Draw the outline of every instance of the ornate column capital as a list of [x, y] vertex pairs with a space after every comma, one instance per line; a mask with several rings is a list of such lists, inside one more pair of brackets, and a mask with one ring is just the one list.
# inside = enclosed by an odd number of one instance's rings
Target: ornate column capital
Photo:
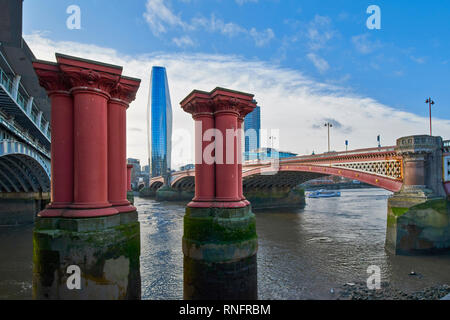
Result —
[[214, 103], [215, 114], [220, 113], [231, 113], [235, 114], [240, 118], [242, 118], [256, 107], [256, 103], [253, 99], [254, 95], [249, 94], [237, 91], [226, 89], [218, 87], [213, 90], [210, 95]]
[[49, 96], [56, 93], [64, 93], [68, 94], [71, 86], [67, 78], [64, 77], [58, 65], [55, 63], [44, 61], [39, 61], [39, 60], [32, 63], [39, 81], [40, 86], [44, 88]]
[[192, 115], [194, 119], [200, 116], [208, 116], [212, 117], [214, 110], [214, 105], [208, 93], [201, 91], [195, 90], [180, 103], [183, 110], [188, 113]]
[[64, 75], [69, 80], [72, 91], [79, 89], [92, 90], [105, 94], [109, 96], [111, 91], [116, 87], [119, 82], [122, 72], [122, 68], [117, 66], [101, 63], [94, 61], [58, 54], [55, 55], [60, 68]]
[[112, 99], [127, 105], [127, 106], [136, 99], [136, 94], [140, 86], [141, 80], [128, 77], [121, 77], [120, 81], [117, 84], [110, 92], [111, 98]]

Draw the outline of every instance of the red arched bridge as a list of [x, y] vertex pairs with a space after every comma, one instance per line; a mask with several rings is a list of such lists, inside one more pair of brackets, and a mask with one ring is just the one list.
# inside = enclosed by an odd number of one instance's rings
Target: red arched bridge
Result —
[[[405, 182], [410, 185], [423, 185], [427, 183], [419, 181], [424, 174], [419, 173], [420, 169], [416, 165], [416, 156], [425, 155], [436, 156], [436, 151], [426, 149], [425, 144], [430, 143], [429, 139], [435, 139], [435, 137], [423, 136], [415, 136], [413, 141], [399, 139], [396, 146], [363, 149], [341, 152], [333, 152], [321, 154], [295, 157], [280, 159], [278, 163], [265, 161], [248, 161], [243, 164], [243, 184], [244, 190], [256, 188], [293, 187], [310, 180], [329, 175], [339, 176], [359, 181], [394, 192], [400, 191]], [[170, 186], [175, 190], [184, 191], [193, 191], [195, 184], [195, 170], [187, 170], [173, 173], [169, 179]], [[443, 183], [448, 196], [450, 193], [450, 142], [439, 140], [442, 146], [437, 155], [442, 156], [443, 164]], [[150, 182], [150, 190], [157, 191], [164, 183], [163, 177], [153, 177]], [[405, 176], [405, 166], [408, 171]]]

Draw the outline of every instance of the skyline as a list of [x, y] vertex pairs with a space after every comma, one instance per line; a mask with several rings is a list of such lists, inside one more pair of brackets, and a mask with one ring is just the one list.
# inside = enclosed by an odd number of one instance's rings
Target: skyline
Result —
[[[280, 148], [301, 154], [318, 153], [327, 150], [327, 137], [322, 122], [332, 122], [334, 127], [331, 134], [332, 150], [345, 150], [345, 140], [349, 140], [349, 149], [377, 146], [376, 136], [381, 133], [382, 145], [393, 145], [398, 137], [411, 134], [425, 134], [429, 132], [428, 111], [425, 101], [430, 95], [436, 102], [433, 111], [433, 133], [445, 137], [450, 130], [449, 90], [444, 79], [449, 67], [444, 61], [447, 43], [435, 42], [439, 50], [429, 45], [433, 38], [439, 38], [436, 34], [426, 37], [432, 30], [441, 29], [443, 40], [447, 31], [436, 26], [443, 22], [435, 18], [427, 28], [420, 31], [429, 11], [436, 12], [435, 3], [427, 10], [416, 4], [407, 6], [396, 21], [392, 21], [392, 12], [400, 12], [401, 4], [389, 4], [384, 1], [377, 1], [382, 11], [382, 29], [371, 31], [365, 28], [367, 3], [355, 5], [344, 2], [339, 10], [301, 2], [297, 18], [309, 33], [301, 35], [294, 44], [305, 48], [289, 49], [283, 61], [276, 61], [269, 55], [283, 57], [275, 52], [283, 47], [276, 41], [290, 34], [285, 25], [280, 31], [269, 23], [273, 20], [247, 19], [244, 27], [241, 11], [259, 12], [265, 8], [277, 6], [282, 11], [274, 13], [274, 22], [281, 16], [289, 17], [285, 11], [293, 6], [293, 2], [276, 3], [272, 1], [215, 3], [214, 18], [228, 23], [216, 24], [217, 30], [191, 30], [194, 16], [208, 16], [208, 7], [202, 6], [206, 2], [198, 0], [188, 3], [177, 1], [164, 1], [167, 16], [175, 17], [173, 25], [161, 16], [153, 17], [166, 31], [154, 34], [155, 25], [146, 20], [153, 1], [140, 1], [121, 11], [124, 19], [134, 16], [130, 27], [123, 26], [123, 32], [133, 32], [135, 36], [118, 41], [120, 32], [111, 44], [111, 37], [99, 37], [89, 28], [93, 17], [88, 13], [100, 3], [77, 2], [82, 11], [82, 30], [66, 30], [65, 25], [67, 1], [47, 2], [34, 11], [35, 3], [24, 1], [24, 36], [38, 59], [51, 59], [55, 51], [123, 64], [128, 73], [143, 79], [143, 84], [129, 112], [128, 131], [128, 157], [147, 159], [142, 131], [148, 84], [151, 65], [165, 65], [171, 82], [171, 93], [174, 100], [174, 167], [192, 162], [192, 149], [181, 145], [183, 136], [194, 131], [192, 124], [179, 108], [179, 101], [194, 88], [210, 91], [216, 85], [253, 93], [259, 104], [263, 106], [261, 113], [262, 128], [280, 129]], [[199, 41], [197, 45], [182, 49], [172, 42], [175, 34], [180, 38], [186, 36]], [[107, 22], [110, 11], [106, 9], [97, 20], [101, 21], [98, 34], [108, 31], [102, 27], [116, 28], [112, 22]], [[274, 35], [268, 43], [254, 41], [256, 34], [272, 28]], [[406, 36], [402, 26], [415, 16], [419, 10], [424, 16], [408, 26], [415, 31]], [[241, 26], [244, 30], [233, 36], [221, 33], [219, 27]], [[205, 44], [202, 35], [206, 41], [216, 37], [224, 45], [215, 51]], [[394, 59], [407, 71], [391, 80]], [[54, 10], [61, 10], [60, 19], [46, 20], [41, 17], [48, 14], [58, 18]], [[396, 50], [389, 44], [397, 31]], [[402, 55], [398, 53], [409, 46], [415, 47]], [[449, 9], [444, 5], [438, 13], [443, 15]], [[321, 65], [329, 67], [322, 72], [316, 67]], [[299, 59], [290, 58], [294, 51]], [[236, 15], [229, 14], [231, 9], [237, 11]], [[336, 12], [346, 13], [341, 15], [341, 22]], [[116, 10], [121, 4], [114, 1]], [[423, 47], [415, 46], [423, 40]], [[378, 60], [379, 69], [373, 68]], [[365, 73], [358, 69], [367, 68]], [[60, 22], [62, 27], [54, 28]], [[338, 76], [347, 80], [341, 82]], [[141, 37], [140, 41], [130, 40]], [[304, 125], [298, 128], [299, 121]]]

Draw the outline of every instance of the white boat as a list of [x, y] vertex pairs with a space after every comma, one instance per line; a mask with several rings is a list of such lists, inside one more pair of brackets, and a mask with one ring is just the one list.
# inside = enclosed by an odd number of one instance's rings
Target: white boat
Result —
[[336, 197], [340, 197], [341, 195], [342, 194], [338, 191], [331, 191], [320, 189], [322, 190], [319, 190], [311, 192], [307, 195], [309, 199], [310, 198], [325, 198]]

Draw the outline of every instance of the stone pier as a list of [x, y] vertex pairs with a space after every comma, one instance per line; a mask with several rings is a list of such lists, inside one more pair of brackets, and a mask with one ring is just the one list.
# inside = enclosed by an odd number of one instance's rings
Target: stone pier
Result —
[[140, 80], [123, 76], [121, 67], [64, 55], [56, 54], [57, 63], [38, 61], [33, 63], [41, 85], [46, 89], [51, 100], [52, 151], [51, 202], [38, 216], [33, 236], [33, 299], [139, 299], [141, 295], [139, 263], [140, 249], [140, 229], [136, 210], [127, 199], [126, 132], [126, 110], [135, 97], [140, 84]]
[[[195, 196], [187, 206], [184, 221], [183, 249], [184, 257], [184, 299], [257, 299], [257, 266], [256, 255], [258, 246], [255, 222], [255, 217], [251, 210], [249, 203], [242, 194], [242, 177], [240, 163], [240, 143], [239, 118], [242, 118], [256, 107], [253, 95], [216, 87], [211, 93], [195, 90], [180, 103], [185, 112], [191, 113], [196, 122], [195, 143], [196, 174], [195, 179]], [[213, 132], [213, 136], [206, 137]]]
[[386, 241], [386, 249], [396, 254], [407, 255], [437, 253], [450, 250], [450, 206], [444, 186], [443, 175], [443, 142], [441, 137], [423, 136], [400, 137], [397, 141], [396, 153], [403, 158], [403, 169], [404, 183], [402, 189], [391, 197], [388, 201], [388, 207]]

